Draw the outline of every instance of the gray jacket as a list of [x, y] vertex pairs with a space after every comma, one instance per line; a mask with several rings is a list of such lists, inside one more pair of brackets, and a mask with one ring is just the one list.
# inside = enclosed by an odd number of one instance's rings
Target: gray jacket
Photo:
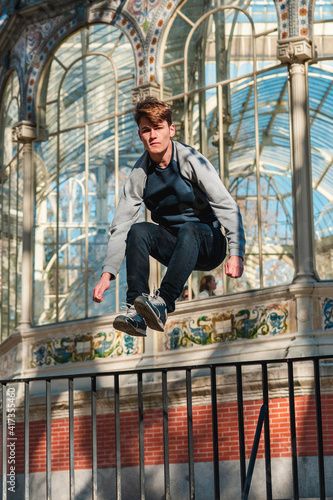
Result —
[[[200, 189], [206, 193], [209, 202], [218, 220], [225, 230], [230, 254], [244, 257], [245, 249], [245, 238], [240, 211], [238, 206], [225, 187], [212, 164], [202, 155], [191, 147], [174, 141], [174, 158], [178, 162], [181, 175], [186, 179], [198, 185]], [[147, 176], [147, 172], [150, 161], [149, 155], [146, 150], [136, 163], [126, 181], [110, 228], [110, 237], [107, 249], [107, 254], [102, 266], [102, 272], [108, 272], [115, 277], [119, 271], [125, 255], [127, 234], [132, 225], [138, 221], [140, 208], [142, 202]]]

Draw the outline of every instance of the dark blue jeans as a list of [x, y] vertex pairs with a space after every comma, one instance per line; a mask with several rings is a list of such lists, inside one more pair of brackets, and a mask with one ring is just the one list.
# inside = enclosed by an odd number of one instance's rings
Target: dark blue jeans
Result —
[[163, 227], [149, 222], [135, 223], [130, 230], [127, 237], [126, 259], [128, 288], [127, 295], [127, 302], [132, 305], [135, 298], [143, 293], [149, 293], [149, 255], [168, 268], [159, 288], [161, 297], [165, 300], [168, 312], [175, 311], [175, 302], [182, 292], [185, 283], [193, 270], [211, 271], [222, 263], [226, 254], [226, 241], [220, 229], [203, 223], [188, 222], [183, 224], [176, 234]]

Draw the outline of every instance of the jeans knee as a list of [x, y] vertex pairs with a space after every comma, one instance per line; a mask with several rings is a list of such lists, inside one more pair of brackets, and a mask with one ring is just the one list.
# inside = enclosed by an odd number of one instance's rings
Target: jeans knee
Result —
[[141, 240], [145, 237], [148, 232], [148, 229], [149, 223], [145, 222], [139, 222], [141, 223], [136, 223], [132, 225], [127, 235], [127, 244], [130, 240], [131, 243], [136, 242]]
[[193, 222], [187, 222], [183, 224], [182, 224], [178, 232], [178, 239], [184, 239], [188, 238], [193, 239], [193, 238], [197, 239], [197, 224]]

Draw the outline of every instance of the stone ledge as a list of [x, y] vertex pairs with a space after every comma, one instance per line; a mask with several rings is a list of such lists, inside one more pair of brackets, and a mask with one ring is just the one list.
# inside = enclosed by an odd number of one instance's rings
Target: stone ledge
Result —
[[[16, 332], [3, 342], [0, 348], [0, 367], [3, 379], [26, 376], [30, 377], [84, 372], [97, 370], [110, 371], [153, 367], [157, 365], [168, 366], [174, 363], [185, 365], [213, 361], [241, 361], [255, 359], [273, 359], [333, 353], [333, 339], [329, 334], [333, 329], [330, 318], [333, 307], [333, 281], [314, 283], [297, 283], [264, 289], [177, 303], [175, 312], [171, 314], [164, 334], [149, 331], [145, 346], [141, 339], [128, 338], [112, 329], [112, 323], [116, 314], [50, 325], [31, 327]], [[313, 310], [310, 315], [313, 326], [311, 330], [297, 332], [297, 325], [304, 316], [295, 313], [299, 303], [304, 308], [309, 302]]]

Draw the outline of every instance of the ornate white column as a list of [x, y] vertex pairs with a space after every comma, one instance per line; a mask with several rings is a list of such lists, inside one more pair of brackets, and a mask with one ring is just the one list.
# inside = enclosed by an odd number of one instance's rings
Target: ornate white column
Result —
[[305, 37], [295, 37], [278, 41], [278, 58], [284, 63], [289, 63], [290, 138], [291, 142], [293, 215], [295, 276], [293, 280], [296, 303], [296, 310], [297, 332], [302, 333], [313, 331], [313, 283], [319, 280], [315, 268], [314, 230], [313, 217], [312, 184], [311, 157], [310, 130], [309, 120], [307, 74], [306, 61], [312, 57], [312, 42]]
[[13, 129], [13, 141], [23, 143], [23, 226], [22, 230], [23, 236], [22, 247], [22, 269], [21, 318], [18, 328], [21, 331], [31, 326], [32, 322], [32, 288], [33, 278], [32, 274], [33, 250], [32, 244], [33, 226], [33, 169], [32, 142], [36, 135], [36, 128], [34, 122], [24, 121], [20, 121]]
[[289, 63], [290, 121], [290, 128], [292, 163], [293, 216], [294, 224], [294, 245], [295, 271], [294, 282], [305, 282], [309, 283], [319, 281], [315, 268], [314, 236], [312, 190], [311, 155], [307, 78], [305, 62], [312, 57], [312, 43], [303, 37], [297, 37], [278, 41], [278, 58], [283, 62]]

